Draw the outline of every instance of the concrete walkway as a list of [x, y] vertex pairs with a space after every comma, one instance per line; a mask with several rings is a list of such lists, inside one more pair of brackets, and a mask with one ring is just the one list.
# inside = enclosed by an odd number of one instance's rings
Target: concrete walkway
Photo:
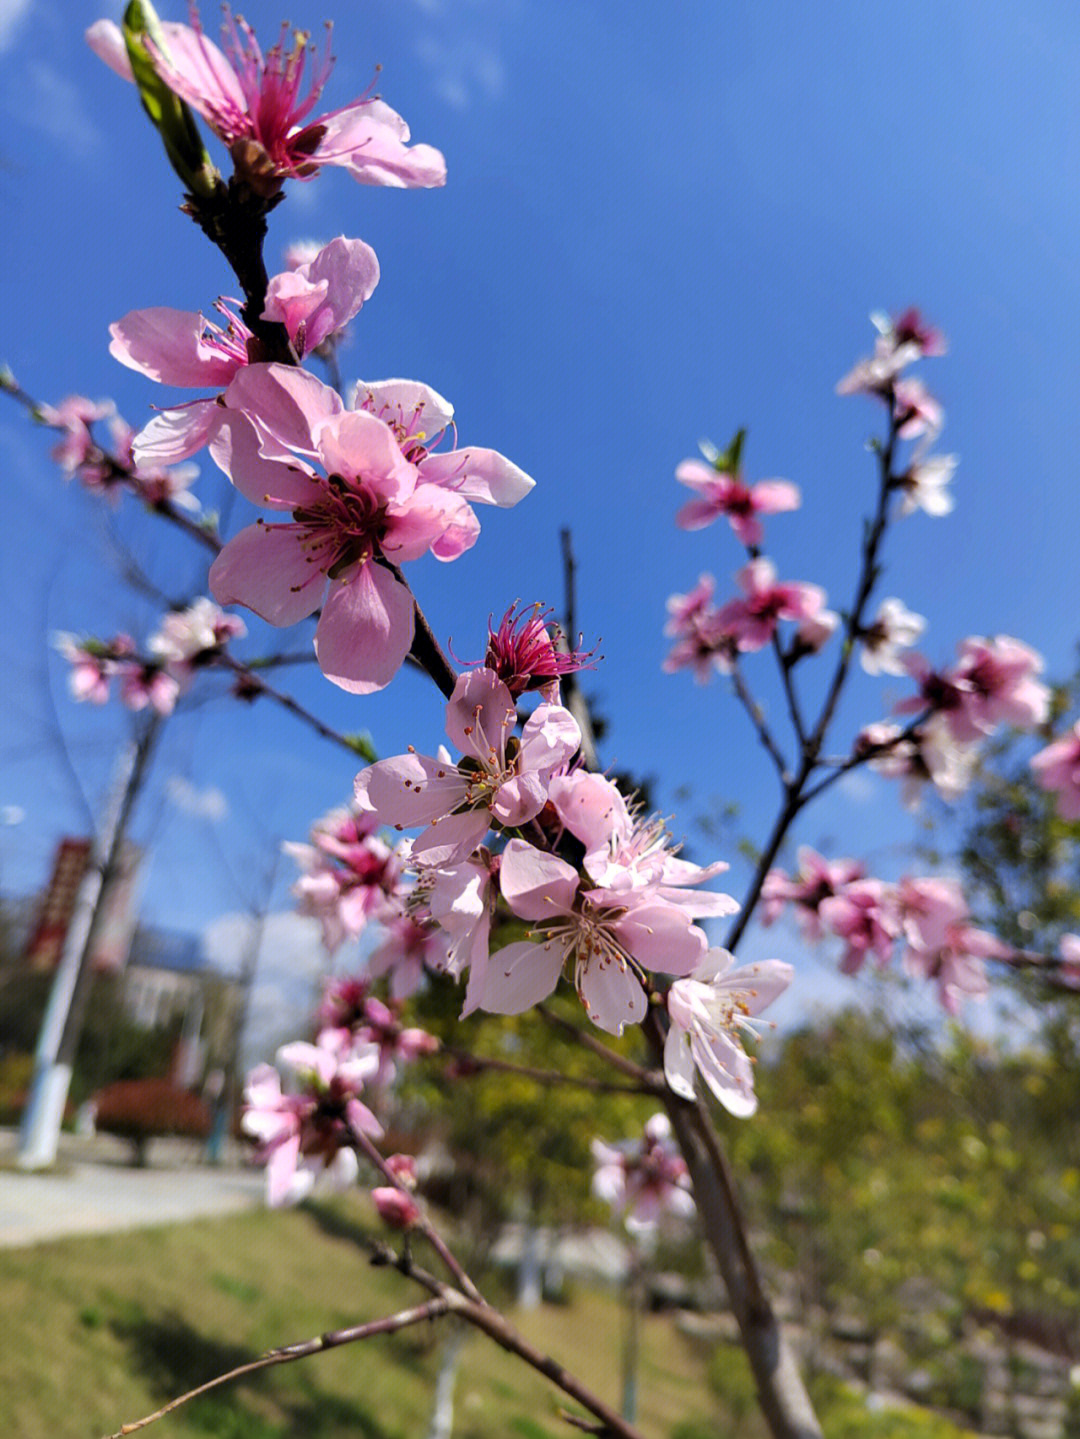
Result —
[[131, 1168], [129, 1146], [108, 1136], [81, 1137], [63, 1134], [55, 1172], [25, 1173], [14, 1168], [18, 1137], [12, 1130], [0, 1130], [0, 1247], [22, 1246], [69, 1235], [84, 1235], [167, 1224], [259, 1207], [264, 1203], [265, 1177], [261, 1170], [241, 1167], [236, 1156], [219, 1166], [200, 1164], [201, 1148], [184, 1141], [154, 1140], [148, 1168]]

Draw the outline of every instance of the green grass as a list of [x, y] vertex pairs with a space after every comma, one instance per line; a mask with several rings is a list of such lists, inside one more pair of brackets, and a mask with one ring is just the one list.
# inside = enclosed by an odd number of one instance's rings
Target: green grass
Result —
[[[329, 1210], [263, 1212], [125, 1234], [69, 1240], [0, 1253], [0, 1432], [31, 1439], [93, 1439], [151, 1411], [175, 1395], [274, 1346], [403, 1308], [423, 1296], [398, 1275], [373, 1268], [349, 1234], [367, 1215], [359, 1202], [342, 1201]], [[440, 1331], [436, 1325], [350, 1346], [245, 1378], [161, 1420], [152, 1432], [162, 1437], [219, 1435], [223, 1439], [274, 1439], [291, 1434], [309, 1439], [422, 1439], [429, 1421]], [[559, 1398], [548, 1383], [477, 1334], [468, 1342], [456, 1395], [456, 1439], [481, 1439], [508, 1434], [547, 1439], [571, 1432], [558, 1417]], [[609, 1402], [618, 1403], [622, 1314], [611, 1296], [583, 1293], [572, 1308], [543, 1309], [520, 1317], [525, 1334], [581, 1374]], [[642, 1407], [641, 1424], [666, 1436], [679, 1418], [712, 1415], [716, 1406], [703, 1381], [705, 1362], [664, 1321], [648, 1321], [644, 1355], [651, 1391]]]
[[[417, 1301], [417, 1291], [396, 1274], [372, 1268], [354, 1237], [368, 1216], [361, 1200], [348, 1199], [327, 1207], [239, 1216], [124, 1234], [70, 1240], [0, 1253], [0, 1430], [23, 1439], [94, 1439], [148, 1413], [179, 1393], [280, 1344], [391, 1312]], [[375, 1339], [255, 1374], [193, 1402], [148, 1431], [162, 1439], [284, 1439], [424, 1439], [429, 1421], [441, 1330], [433, 1325]], [[670, 1439], [738, 1433], [738, 1439], [760, 1439], [764, 1432], [756, 1412], [747, 1412], [747, 1375], [736, 1376], [740, 1353], [718, 1368], [733, 1375], [731, 1395], [717, 1379], [717, 1346], [691, 1342], [667, 1318], [650, 1316], [642, 1322], [638, 1425], [645, 1434]], [[455, 1439], [557, 1439], [574, 1433], [559, 1416], [561, 1397], [548, 1383], [478, 1334], [468, 1340], [457, 1387]], [[514, 1318], [528, 1339], [570, 1367], [612, 1406], [620, 1403], [623, 1315], [615, 1297], [581, 1288], [568, 1306], [545, 1307]], [[945, 1430], [911, 1428], [912, 1434], [945, 1439]], [[909, 1430], [872, 1428], [870, 1434], [908, 1437]]]

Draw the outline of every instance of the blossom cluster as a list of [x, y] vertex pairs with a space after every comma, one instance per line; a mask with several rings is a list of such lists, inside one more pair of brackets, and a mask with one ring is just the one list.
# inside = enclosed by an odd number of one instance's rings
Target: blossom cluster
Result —
[[122, 632], [106, 642], [62, 632], [53, 637], [55, 646], [71, 666], [68, 683], [74, 699], [100, 705], [109, 699], [112, 681], [117, 680], [121, 701], [134, 712], [149, 708], [162, 717], [171, 713], [182, 693], [188, 688], [196, 671], [220, 656], [229, 640], [243, 636], [247, 632], [242, 618], [224, 613], [211, 599], [202, 596], [185, 609], [168, 613], [147, 643], [147, 652], [140, 655], [133, 639]]
[[686, 1219], [695, 1209], [687, 1166], [671, 1136], [671, 1126], [667, 1115], [661, 1112], [646, 1121], [641, 1139], [610, 1144], [595, 1138], [590, 1145], [596, 1167], [592, 1183], [593, 1194], [611, 1206], [616, 1215], [623, 1216], [629, 1229], [647, 1232], [654, 1230], [665, 1214]]
[[1046, 723], [1050, 708], [1050, 690], [1038, 677], [1044, 665], [1039, 654], [1011, 636], [971, 636], [959, 643], [957, 663], [936, 670], [919, 652], [906, 655], [898, 662], [901, 669], [918, 683], [918, 693], [901, 699], [895, 706], [896, 714], [917, 716], [905, 728], [895, 721], [881, 721], [865, 727], [856, 740], [856, 754], [865, 755], [876, 770], [903, 781], [905, 802], [916, 803], [922, 786], [928, 781], [948, 800], [967, 788], [981, 747], [1002, 723], [1029, 732]]
[[910, 976], [934, 981], [941, 1004], [950, 1015], [957, 1015], [965, 998], [984, 1000], [988, 989], [986, 961], [1010, 962], [1018, 953], [996, 937], [972, 924], [963, 891], [956, 879], [940, 876], [903, 878], [895, 885], [867, 875], [860, 863], [850, 859], [829, 860], [805, 846], [798, 852], [798, 868], [794, 876], [777, 867], [768, 873], [762, 891], [762, 922], [774, 923], [787, 905], [793, 906], [803, 937], [814, 942], [831, 935], [843, 943], [840, 970], [855, 975], [871, 957], [880, 969], [890, 965], [899, 945], [903, 945], [905, 970]]
[[258, 1159], [267, 1166], [268, 1200], [272, 1205], [295, 1202], [305, 1196], [320, 1176], [339, 1187], [352, 1183], [358, 1172], [356, 1149], [359, 1135], [380, 1139], [383, 1128], [361, 1096], [366, 1086], [382, 1091], [394, 1081], [398, 1067], [438, 1048], [435, 1037], [420, 1029], [402, 1025], [397, 1007], [385, 1004], [372, 995], [365, 979], [343, 978], [329, 981], [318, 1016], [318, 1031], [314, 1043], [301, 1042], [285, 1045], [277, 1052], [277, 1065], [291, 1072], [291, 1083], [284, 1088], [278, 1068], [263, 1063], [250, 1073], [244, 1093], [243, 1130], [259, 1143]]
[[[822, 649], [840, 624], [839, 614], [827, 608], [824, 590], [806, 582], [779, 582], [774, 563], [761, 554], [764, 516], [797, 509], [801, 503], [800, 489], [786, 479], [747, 483], [739, 469], [744, 434], [741, 430], [726, 452], [702, 441], [704, 460], [687, 459], [676, 468], [676, 478], [699, 495], [677, 512], [676, 523], [685, 530], [701, 529], [723, 514], [749, 553], [749, 562], [734, 575], [741, 595], [722, 604], [714, 604], [715, 578], [704, 573], [690, 593], [670, 597], [665, 633], [676, 641], [662, 664], [669, 673], [689, 667], [700, 684], [716, 672], [729, 673], [740, 655], [776, 642], [786, 666]], [[927, 452], [943, 425], [943, 409], [919, 381], [902, 374], [916, 360], [945, 353], [945, 339], [912, 308], [894, 320], [874, 315], [878, 335], [873, 356], [859, 362], [836, 386], [840, 394], [864, 393], [877, 397], [889, 405], [894, 440], [920, 440], [904, 469], [888, 475], [889, 490], [899, 496], [902, 515], [919, 508], [937, 516], [952, 510], [952, 497], [945, 488], [956, 466], [955, 456], [931, 456]], [[895, 598], [885, 600], [873, 622], [857, 626], [851, 638], [860, 642], [862, 666], [870, 673], [899, 673], [898, 649], [915, 642], [925, 623]], [[787, 644], [780, 643], [778, 622], [795, 621], [796, 628]]]
[[[117, 413], [112, 400], [92, 401], [78, 394], [66, 397], [56, 405], [43, 404], [35, 411], [40, 422], [60, 432], [61, 437], [50, 453], [67, 479], [77, 478], [89, 492], [116, 501], [123, 490], [127, 489], [152, 508], [170, 505], [197, 515], [200, 504], [189, 488], [200, 472], [195, 464], [170, 464], [156, 461], [151, 455], [136, 462], [134, 451], [135, 430]], [[107, 420], [112, 444], [107, 449], [93, 431], [94, 424]]]

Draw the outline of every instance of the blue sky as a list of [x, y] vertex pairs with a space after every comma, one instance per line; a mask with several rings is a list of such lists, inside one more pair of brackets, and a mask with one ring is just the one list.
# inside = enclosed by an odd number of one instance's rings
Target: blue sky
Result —
[[[271, 218], [270, 269], [293, 237], [361, 236], [378, 251], [383, 276], [342, 359], [346, 378], [423, 378], [455, 403], [462, 441], [499, 448], [538, 480], [517, 511], [484, 513], [480, 544], [452, 567], [421, 561], [410, 575], [437, 632], [464, 658], [480, 654], [486, 617], [516, 598], [561, 604], [558, 528], [572, 524], [579, 567], [578, 623], [607, 656], [589, 686], [611, 723], [604, 759], [653, 776], [665, 811], [687, 784], [675, 831], [716, 800], [739, 802], [741, 829], [760, 838], [775, 806], [775, 779], [721, 680], [701, 690], [685, 675], [662, 677], [664, 599], [711, 569], [723, 594], [744, 556], [726, 527], [685, 535], [671, 521], [686, 495], [672, 474], [704, 434], [723, 444], [745, 424], [747, 477], [785, 476], [802, 486], [804, 509], [768, 524], [767, 547], [785, 578], [819, 581], [839, 607], [850, 598], [862, 514], [872, 498], [873, 464], [863, 445], [880, 421], [871, 401], [835, 397], [834, 382], [871, 343], [870, 310], [919, 304], [949, 335], [950, 355], [922, 367], [948, 414], [939, 448], [960, 455], [953, 516], [909, 518], [891, 538], [883, 588], [931, 620], [924, 651], [943, 662], [967, 633], [1013, 633], [1041, 649], [1053, 675], [1068, 673], [1080, 624], [1072, 586], [1080, 521], [1080, 409], [1075, 400], [1080, 144], [1080, 15], [1072, 3], [909, 2], [614, 4], [570, 0], [341, 0], [328, 106], [362, 92], [380, 62], [379, 91], [449, 163], [444, 192], [384, 192], [332, 173], [292, 191]], [[220, 258], [178, 209], [179, 190], [131, 91], [84, 48], [82, 29], [110, 7], [76, 0], [0, 0], [0, 287], [3, 321], [0, 355], [38, 398], [109, 394], [136, 425], [164, 395], [107, 356], [107, 325], [131, 308], [161, 304], [196, 310], [234, 288]], [[3, 803], [26, 814], [0, 833], [0, 887], [21, 893], [41, 885], [56, 836], [85, 827], [76, 783], [97, 802], [125, 728], [122, 712], [76, 709], [44, 641], [50, 630], [148, 633], [156, 610], [117, 585], [111, 531], [131, 545], [171, 594], [194, 591], [200, 556], [128, 504], [112, 515], [56, 475], [47, 445], [9, 402], [0, 412], [0, 446], [10, 498], [3, 533]], [[349, 793], [354, 765], [267, 705], [241, 710], [217, 699], [176, 717], [135, 830], [151, 850], [142, 895], [148, 919], [197, 928], [246, 902], [276, 845]], [[343, 729], [369, 728], [381, 753], [438, 742], [442, 706], [415, 675], [364, 701], [336, 692], [309, 668], [286, 675], [297, 694]], [[887, 782], [860, 776], [807, 817], [797, 837], [899, 866], [913, 827]], [[839, 717], [838, 743], [882, 714], [901, 686], [858, 677]], [[282, 20], [280, 0], [254, 0], [242, 10], [268, 43]], [[223, 794], [228, 814], [216, 822], [189, 812], [208, 788]], [[327, 0], [296, 0], [290, 19], [317, 30]], [[746, 670], [774, 712], [778, 705], [765, 659]], [[207, 460], [199, 490], [214, 504], [221, 480]], [[71, 764], [59, 762], [55, 731], [62, 730]]]

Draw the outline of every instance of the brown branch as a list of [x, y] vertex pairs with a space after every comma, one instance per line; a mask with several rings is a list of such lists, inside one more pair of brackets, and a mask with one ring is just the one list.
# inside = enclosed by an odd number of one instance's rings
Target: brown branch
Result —
[[320, 1352], [382, 1334], [393, 1333], [409, 1326], [438, 1318], [450, 1311], [452, 1304], [447, 1297], [437, 1296], [423, 1304], [374, 1321], [326, 1333], [308, 1340], [276, 1348], [251, 1361], [236, 1367], [186, 1392], [152, 1413], [136, 1421], [124, 1425], [107, 1439], [121, 1439], [144, 1428], [190, 1401], [231, 1381], [267, 1368], [301, 1359]]
[[465, 1050], [445, 1047], [439, 1052], [469, 1069], [514, 1074], [542, 1085], [564, 1085], [599, 1093], [660, 1094], [665, 1086], [660, 1076], [637, 1083], [625, 1084], [604, 1080], [591, 1076], [575, 1076], [563, 1072], [520, 1065], [494, 1057], [477, 1055]]
[[548, 1009], [544, 1004], [537, 1004], [535, 1009], [549, 1026], [558, 1030], [580, 1045], [601, 1057], [613, 1067], [635, 1080], [639, 1086], [648, 1087], [656, 1083], [649, 1071], [611, 1048], [602, 1041], [570, 1021]]
[[[562, 700], [577, 723], [581, 734], [581, 759], [587, 769], [598, 773], [600, 767], [594, 729], [589, 708], [574, 671], [561, 677]], [[569, 526], [560, 529], [560, 537], [563, 567], [564, 607], [564, 642], [572, 645], [572, 638], [576, 633], [576, 562], [572, 547], [572, 535]]]
[[[475, 1284], [438, 1233], [427, 1216], [420, 1209], [416, 1226], [428, 1241], [469, 1300], [481, 1307], [487, 1308], [486, 1302]], [[351, 1137], [356, 1147], [378, 1170], [388, 1184], [411, 1199], [411, 1190], [393, 1170], [369, 1138], [363, 1131], [350, 1127]]]
[[642, 1439], [641, 1434], [614, 1410], [600, 1399], [560, 1363], [536, 1348], [521, 1336], [498, 1310], [491, 1306], [468, 1299], [426, 1271], [415, 1266], [407, 1256], [397, 1256], [388, 1247], [374, 1244], [373, 1262], [391, 1266], [433, 1294], [447, 1299], [451, 1311], [486, 1334], [503, 1349], [521, 1359], [582, 1405], [600, 1421], [601, 1428], [596, 1431], [622, 1439]]

